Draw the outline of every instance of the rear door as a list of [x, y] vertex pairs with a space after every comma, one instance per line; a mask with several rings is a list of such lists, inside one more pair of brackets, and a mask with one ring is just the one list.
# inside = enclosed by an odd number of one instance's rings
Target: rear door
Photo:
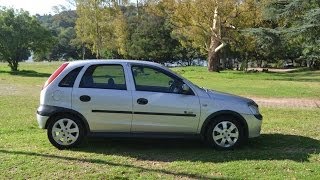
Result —
[[94, 132], [130, 132], [132, 117], [132, 98], [131, 91], [127, 91], [127, 81], [125, 74], [124, 67], [120, 64], [99, 64], [95, 65], [92, 65], [87, 68], [81, 79], [78, 87], [73, 89], [72, 96], [72, 108], [84, 115], [88, 122], [90, 127], [90, 130]]

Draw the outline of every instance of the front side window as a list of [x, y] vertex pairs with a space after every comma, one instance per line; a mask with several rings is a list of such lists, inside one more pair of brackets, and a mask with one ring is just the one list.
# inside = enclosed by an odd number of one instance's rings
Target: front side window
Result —
[[183, 83], [177, 79], [166, 74], [162, 72], [156, 68], [148, 67], [139, 65], [136, 65], [132, 66], [132, 72], [134, 79], [135, 83], [135, 87], [137, 91], [148, 91], [155, 92], [174, 93], [180, 93], [182, 92], [181, 88]]
[[124, 71], [122, 66], [120, 65], [91, 65], [86, 71], [81, 80], [80, 84], [80, 88], [89, 88], [108, 89], [124, 90], [128, 89], [126, 87]]

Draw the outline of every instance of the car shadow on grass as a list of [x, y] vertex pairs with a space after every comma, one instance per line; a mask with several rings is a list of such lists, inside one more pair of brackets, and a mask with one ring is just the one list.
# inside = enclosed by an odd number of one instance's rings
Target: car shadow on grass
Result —
[[311, 154], [315, 154], [320, 153], [320, 141], [312, 138], [294, 135], [272, 134], [264, 134], [257, 138], [250, 139], [248, 143], [242, 147], [238, 149], [227, 151], [220, 151], [212, 149], [199, 140], [173, 139], [93, 139], [89, 139], [82, 147], [72, 150], [74, 151], [78, 151], [110, 155], [127, 156], [141, 160], [156, 161], [166, 162], [181, 161], [222, 162], [226, 162], [244, 160], [291, 160], [299, 162], [308, 161]]
[[41, 73], [33, 70], [29, 70], [13, 71], [4, 71], [0, 70], [0, 73], [5, 73], [16, 76], [29, 77], [48, 77], [52, 74], [46, 73]]
[[[320, 154], [320, 141], [312, 138], [294, 135], [272, 134], [262, 134], [259, 138], [251, 139], [245, 147], [230, 151], [219, 151], [211, 149], [198, 140], [193, 140], [153, 139], [119, 139], [114, 138], [110, 139], [90, 139], [81, 147], [73, 149], [71, 151], [95, 153], [101, 155], [114, 155], [134, 158], [141, 161], [150, 161], [169, 162], [180, 161], [203, 162], [210, 162], [214, 163], [227, 162], [246, 160], [291, 160], [299, 162], [307, 162], [312, 154]], [[25, 151], [15, 151], [4, 149], [0, 149], [0, 153], [28, 156], [32, 156], [51, 159], [58, 159], [79, 162], [107, 165], [118, 167], [131, 168], [137, 169], [141, 171], [159, 173], [187, 178], [204, 179], [214, 179], [215, 177], [186, 172], [178, 172], [162, 169], [150, 168], [132, 164], [128, 164], [101, 159], [84, 157], [73, 157], [62, 155]]]

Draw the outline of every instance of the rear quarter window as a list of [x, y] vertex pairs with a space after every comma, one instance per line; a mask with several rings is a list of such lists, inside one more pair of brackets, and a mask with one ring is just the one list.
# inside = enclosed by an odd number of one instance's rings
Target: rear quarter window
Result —
[[68, 73], [60, 82], [59, 85], [59, 87], [73, 87], [75, 81], [79, 73], [83, 67], [83, 66], [76, 68]]

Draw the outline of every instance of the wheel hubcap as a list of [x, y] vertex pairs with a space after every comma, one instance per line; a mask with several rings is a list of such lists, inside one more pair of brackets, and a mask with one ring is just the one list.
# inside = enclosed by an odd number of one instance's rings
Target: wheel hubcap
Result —
[[69, 119], [60, 119], [53, 125], [52, 132], [52, 136], [53, 138], [58, 144], [63, 145], [70, 145], [72, 144], [78, 139], [79, 135], [79, 129], [77, 125], [73, 120]]
[[222, 121], [215, 126], [212, 133], [213, 140], [214, 140], [216, 144], [222, 147], [230, 147], [234, 145], [237, 141], [239, 137], [239, 132], [237, 127], [236, 126], [236, 125], [229, 121]]

